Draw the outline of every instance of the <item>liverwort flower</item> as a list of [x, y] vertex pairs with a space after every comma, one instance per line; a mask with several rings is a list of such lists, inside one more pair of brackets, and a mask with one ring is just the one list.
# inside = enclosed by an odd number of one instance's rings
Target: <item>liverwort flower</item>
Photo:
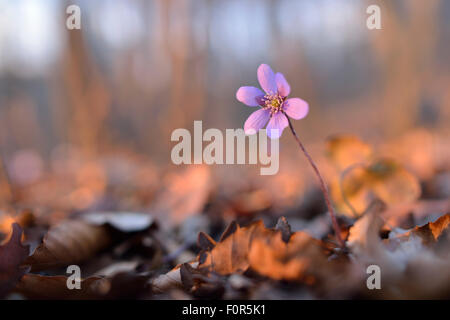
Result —
[[289, 124], [287, 116], [296, 120], [304, 118], [308, 113], [309, 108], [308, 103], [299, 98], [287, 98], [290, 92], [290, 86], [282, 73], [274, 73], [268, 64], [261, 64], [258, 68], [257, 73], [257, 77], [261, 87], [264, 92], [258, 88], [250, 86], [244, 86], [239, 88], [236, 94], [236, 98], [241, 102], [251, 107], [260, 107], [260, 109], [254, 112], [249, 116], [244, 125], [244, 130], [246, 134], [253, 134], [257, 132], [267, 124], [266, 132], [269, 137], [273, 139], [279, 138], [284, 130]]
[[260, 107], [260, 109], [252, 113], [246, 121], [244, 125], [244, 130], [246, 134], [253, 134], [257, 132], [267, 124], [266, 131], [268, 136], [273, 139], [279, 138], [286, 127], [289, 127], [299, 147], [306, 157], [318, 179], [331, 219], [337, 242], [342, 249], [345, 250], [345, 243], [341, 236], [339, 227], [333, 207], [331, 203], [326, 183], [322, 177], [318, 168], [313, 160], [300, 140], [289, 118], [289, 117], [297, 120], [303, 118], [307, 115], [309, 108], [307, 103], [301, 99], [297, 98], [286, 99], [290, 92], [290, 87], [283, 74], [279, 73], [275, 74], [269, 66], [265, 64], [261, 64], [258, 68], [257, 73], [258, 80], [264, 92], [255, 87], [247, 86], [239, 88], [236, 94], [236, 98], [241, 102], [251, 107]]

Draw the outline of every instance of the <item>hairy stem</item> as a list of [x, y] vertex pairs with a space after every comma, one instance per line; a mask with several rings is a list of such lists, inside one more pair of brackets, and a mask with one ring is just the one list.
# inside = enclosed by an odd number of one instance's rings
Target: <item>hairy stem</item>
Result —
[[324, 196], [327, 207], [331, 218], [334, 231], [338, 242], [341, 248], [345, 248], [345, 243], [341, 237], [340, 230], [336, 217], [333, 207], [332, 207], [327, 187], [317, 167], [309, 154], [303, 145], [298, 136], [288, 116], [286, 115], [287, 120], [288, 118], [289, 127], [292, 133], [300, 148], [306, 157], [313, 169], [318, 179], [321, 190]]

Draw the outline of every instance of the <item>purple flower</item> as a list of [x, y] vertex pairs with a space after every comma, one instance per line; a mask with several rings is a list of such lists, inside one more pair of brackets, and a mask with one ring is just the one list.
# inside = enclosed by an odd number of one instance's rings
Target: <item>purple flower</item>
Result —
[[262, 107], [249, 116], [244, 125], [244, 130], [246, 134], [253, 134], [257, 132], [267, 124], [266, 132], [269, 137], [273, 139], [277, 139], [281, 136], [282, 132], [289, 124], [286, 115], [297, 120], [304, 118], [308, 113], [309, 108], [308, 103], [299, 98], [287, 98], [290, 92], [290, 86], [282, 73], [274, 73], [268, 64], [262, 64], [258, 67], [257, 74], [258, 81], [264, 92], [258, 88], [249, 86], [240, 87], [236, 94], [236, 98], [241, 102], [251, 107]]

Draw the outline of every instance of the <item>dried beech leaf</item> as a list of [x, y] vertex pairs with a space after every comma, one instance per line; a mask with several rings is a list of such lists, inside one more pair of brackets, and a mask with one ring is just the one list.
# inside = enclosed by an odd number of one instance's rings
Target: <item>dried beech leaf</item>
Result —
[[[421, 190], [419, 180], [399, 164], [389, 159], [381, 159], [367, 166], [354, 168], [345, 177], [342, 184], [342, 190], [347, 200], [357, 212], [362, 213], [374, 199], [380, 199], [388, 205], [392, 205], [406, 203], [414, 201], [420, 196]], [[343, 202], [344, 198], [340, 197], [337, 201]]]
[[[383, 270], [383, 274], [387, 277], [389, 275], [393, 277], [400, 275], [407, 262], [406, 257], [419, 250], [420, 243], [415, 243], [411, 242], [411, 247], [395, 248], [387, 242], [383, 242], [380, 236], [380, 231], [384, 223], [380, 215], [381, 207], [375, 207], [374, 210], [368, 212], [356, 221], [354, 225], [350, 228], [347, 246], [355, 257], [358, 264], [365, 265], [376, 264]], [[393, 253], [397, 248], [399, 250], [397, 255]]]
[[198, 166], [191, 166], [180, 173], [171, 173], [164, 179], [162, 192], [159, 196], [157, 201], [153, 208], [154, 213], [161, 217], [160, 222], [168, 226], [173, 225], [178, 225], [189, 217], [200, 213], [205, 205], [210, 193], [211, 187], [211, 172], [209, 167], [200, 165]]
[[49, 299], [53, 300], [57, 299], [72, 300], [112, 299], [117, 299], [123, 297], [131, 298], [136, 296], [145, 290], [147, 283], [148, 276], [134, 273], [122, 272], [108, 278], [93, 276], [82, 280], [80, 284], [81, 289], [69, 289], [67, 285], [69, 278], [65, 276], [47, 276], [32, 274], [25, 275], [17, 285], [15, 291], [30, 299]]
[[326, 151], [327, 155], [338, 168], [342, 170], [347, 168], [352, 165], [357, 163], [361, 163], [367, 161], [371, 157], [372, 153], [372, 148], [367, 144], [362, 141], [357, 137], [352, 135], [337, 135], [328, 139], [326, 145]]
[[6, 213], [0, 213], [0, 235], [5, 235], [9, 238], [12, 231], [11, 225], [12, 225], [19, 222], [10, 214]]
[[251, 243], [254, 238], [267, 235], [276, 232], [272, 230], [265, 228], [262, 221], [257, 221], [245, 227], [241, 227], [235, 223], [231, 224], [224, 233], [227, 237], [222, 236], [222, 238], [211, 251], [204, 252], [200, 256], [200, 263], [199, 268], [205, 268], [220, 274], [225, 275], [237, 272], [244, 272], [249, 268], [248, 254]]
[[32, 271], [37, 271], [55, 268], [72, 264], [77, 264], [90, 258], [110, 244], [111, 240], [109, 233], [105, 227], [97, 226], [93, 226], [85, 222], [77, 220], [68, 220], [50, 229], [44, 238], [42, 244], [38, 246], [33, 253], [24, 263], [31, 266]]
[[[172, 289], [178, 288], [182, 288], [183, 286], [181, 278], [181, 274], [180, 271], [181, 265], [177, 265], [176, 267], [171, 270], [167, 273], [150, 280], [149, 285], [150, 283], [153, 293], [162, 293]], [[192, 268], [197, 268], [199, 262], [196, 261], [188, 263]]]
[[371, 183], [374, 193], [387, 204], [394, 204], [398, 203], [411, 202], [415, 200], [420, 196], [421, 190], [419, 180], [399, 164], [389, 159], [381, 159], [370, 165], [367, 169], [368, 178]]
[[133, 299], [138, 297], [142, 294], [148, 291], [148, 283], [149, 275], [145, 274], [139, 274], [132, 272], [120, 272], [111, 277], [106, 278], [102, 280], [98, 286], [98, 290], [101, 294], [101, 298], [106, 299], [118, 299], [122, 298], [129, 299]]
[[450, 231], [450, 213], [442, 216], [434, 222], [431, 222], [421, 227], [417, 227], [411, 232], [420, 237], [424, 240], [426, 244], [433, 243], [437, 242], [444, 234], [444, 232], [447, 233]]
[[100, 226], [107, 224], [120, 231], [125, 232], [133, 232], [142, 231], [150, 227], [154, 223], [154, 218], [149, 214], [142, 213], [124, 212], [93, 212], [81, 216], [81, 219], [93, 225]]
[[422, 239], [424, 245], [431, 245], [437, 243], [442, 237], [447, 236], [450, 232], [450, 213], [442, 216], [435, 221], [434, 222], [430, 222], [420, 227], [416, 227], [410, 231], [397, 237], [397, 239], [401, 239], [404, 241], [408, 239], [412, 236], [416, 236]]
[[[437, 218], [450, 211], [450, 199], [445, 199], [441, 200], [421, 200], [413, 203], [409, 203], [393, 206], [392, 206], [383, 212], [383, 216], [386, 220], [386, 224], [390, 226], [397, 227], [411, 228], [417, 225], [426, 223], [430, 221], [430, 219]], [[404, 227], [406, 223], [408, 225]]]
[[355, 255], [367, 258], [369, 260], [373, 258], [383, 258], [385, 250], [379, 235], [380, 230], [384, 223], [379, 214], [379, 212], [372, 211], [367, 213], [356, 221], [354, 225], [350, 228], [347, 243], [347, 245]]
[[9, 241], [0, 247], [0, 297], [2, 297], [8, 293], [14, 286], [17, 281], [26, 273], [28, 268], [20, 267], [23, 261], [28, 257], [29, 251], [29, 246], [22, 245], [21, 240], [23, 231], [19, 224], [15, 223], [12, 226], [12, 233]]
[[216, 243], [210, 236], [203, 232], [201, 232], [198, 234], [197, 243], [198, 247], [202, 249], [203, 250], [211, 250], [215, 247]]
[[360, 270], [364, 270], [369, 264], [376, 264], [381, 268], [383, 277], [383, 290], [374, 290], [370, 293], [375, 297], [387, 299], [418, 299], [438, 297], [447, 295], [450, 291], [450, 285], [448, 281], [450, 274], [450, 257], [436, 255], [434, 251], [429, 249], [437, 245], [442, 236], [447, 233], [449, 222], [448, 214], [434, 222], [399, 235], [392, 231], [389, 239], [382, 241], [379, 235], [380, 226], [384, 223], [376, 212], [370, 212], [359, 219], [351, 229], [347, 244], [353, 255], [355, 266], [359, 266]]
[[180, 275], [184, 290], [190, 293], [197, 298], [205, 298], [214, 299], [221, 298], [225, 290], [224, 285], [223, 279], [214, 274], [208, 272], [204, 269], [196, 269], [187, 263], [183, 263], [180, 268]]
[[280, 217], [277, 222], [275, 229], [281, 231], [283, 241], [287, 243], [287, 241], [288, 243], [292, 233], [291, 231], [291, 227], [287, 221], [285, 217]]
[[246, 227], [241, 227], [235, 223], [231, 223], [213, 249], [200, 253], [199, 258], [200, 263], [198, 269], [204, 271], [214, 272], [223, 275], [244, 273], [249, 267], [260, 274], [276, 280], [302, 281], [311, 284], [319, 278], [323, 279], [335, 265], [328, 262], [325, 245], [319, 240], [313, 238], [305, 232], [292, 233], [286, 219], [280, 218], [277, 226], [278, 230], [266, 228], [261, 221], [255, 222]]
[[318, 240], [303, 232], [296, 232], [291, 235], [289, 242], [286, 243], [282, 238], [281, 232], [277, 232], [267, 237], [259, 237], [253, 240], [251, 246], [249, 253], [249, 261], [251, 268], [260, 274], [276, 280], [286, 280], [305, 281], [309, 284], [316, 280], [314, 274], [327, 264], [327, 259], [323, 244]]
[[12, 214], [8, 212], [0, 212], [0, 234], [6, 234], [8, 239], [12, 232], [11, 226], [13, 223], [17, 223], [23, 228], [27, 228], [35, 223], [35, 217], [32, 211], [28, 210], [23, 210], [16, 214]]
[[180, 278], [183, 286], [185, 290], [190, 290], [194, 285], [194, 280], [193, 275], [196, 271], [197, 270], [193, 268], [187, 263], [180, 265]]
[[88, 299], [98, 299], [100, 295], [102, 283], [104, 279], [100, 277], [91, 277], [81, 281], [81, 289], [69, 289], [67, 285], [68, 276], [46, 276], [34, 274], [25, 274], [17, 285], [15, 291], [30, 299], [48, 299], [52, 300], [57, 299], [71, 300]]

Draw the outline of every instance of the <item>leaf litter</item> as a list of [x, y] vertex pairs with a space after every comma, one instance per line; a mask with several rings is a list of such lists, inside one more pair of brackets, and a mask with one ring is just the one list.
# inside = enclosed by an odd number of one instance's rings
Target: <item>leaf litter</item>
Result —
[[[35, 189], [24, 187], [16, 204], [2, 207], [0, 214], [0, 296], [4, 298], [55, 299], [176, 299], [181, 298], [212, 299], [316, 299], [327, 298], [350, 299], [358, 298], [389, 299], [450, 298], [450, 203], [448, 198], [423, 197], [424, 178], [431, 191], [437, 182], [402, 158], [391, 159], [354, 136], [333, 136], [326, 145], [333, 201], [338, 209], [339, 223], [346, 246], [344, 250], [337, 245], [327, 213], [311, 195], [310, 200], [314, 206], [278, 198], [277, 194], [261, 185], [261, 178], [247, 174], [250, 183], [230, 184], [231, 190], [224, 184], [230, 177], [222, 177], [207, 166], [193, 166], [146, 174], [151, 181], [134, 184], [121, 178], [117, 171], [110, 180], [111, 171], [99, 161], [84, 170], [84, 180], [76, 179], [73, 187], [65, 172], [62, 178], [56, 174], [36, 182]], [[304, 181], [291, 185], [294, 178], [268, 177], [276, 187], [290, 195], [305, 196]], [[366, 268], [377, 264], [381, 270], [382, 290], [368, 290]], [[81, 268], [81, 290], [69, 290], [67, 267], [76, 264]], [[443, 159], [435, 163], [425, 163], [439, 172], [447, 170]], [[155, 166], [140, 159], [136, 165], [136, 173]], [[74, 202], [83, 199], [81, 190], [93, 197], [82, 205]]]

